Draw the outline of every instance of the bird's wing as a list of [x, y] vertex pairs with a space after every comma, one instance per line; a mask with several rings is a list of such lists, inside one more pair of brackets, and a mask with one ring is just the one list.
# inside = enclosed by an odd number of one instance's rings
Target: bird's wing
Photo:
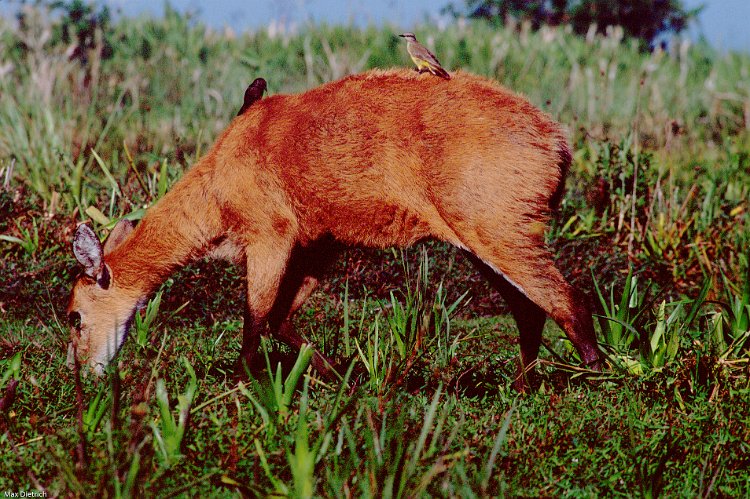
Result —
[[440, 63], [434, 54], [425, 47], [423, 45], [423, 48], [426, 54], [425, 55], [429, 57], [425, 59], [429, 62], [435, 64], [439, 66], [441, 65]]

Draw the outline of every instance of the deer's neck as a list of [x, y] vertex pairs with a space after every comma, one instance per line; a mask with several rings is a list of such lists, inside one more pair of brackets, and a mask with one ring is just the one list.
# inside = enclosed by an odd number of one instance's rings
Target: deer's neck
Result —
[[163, 283], [173, 272], [191, 261], [204, 255], [214, 240], [220, 236], [221, 226], [215, 201], [204, 187], [204, 179], [197, 165], [190, 171], [155, 205], [149, 210], [130, 236], [108, 256], [107, 261], [112, 269], [114, 279], [122, 289], [128, 289], [141, 296], [150, 293]]

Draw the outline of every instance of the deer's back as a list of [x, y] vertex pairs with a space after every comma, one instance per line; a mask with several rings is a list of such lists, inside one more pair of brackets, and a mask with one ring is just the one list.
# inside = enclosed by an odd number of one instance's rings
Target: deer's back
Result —
[[[437, 217], [467, 216], [488, 208], [487, 204], [506, 204], [510, 213], [520, 203], [545, 209], [561, 180], [560, 149], [568, 150], [563, 130], [545, 114], [520, 97], [484, 78], [459, 72], [449, 81], [405, 70], [372, 71], [334, 82], [298, 95], [276, 95], [255, 103], [250, 110], [233, 122], [216, 147], [217, 156], [232, 155], [230, 175], [238, 175], [238, 182], [261, 175], [270, 189], [281, 188], [303, 227], [312, 232], [338, 229], [342, 240], [361, 239], [362, 228], [377, 226], [385, 234], [382, 241], [368, 241], [376, 245], [407, 244], [418, 238], [434, 235]], [[248, 182], [248, 188], [258, 189], [258, 181]]]

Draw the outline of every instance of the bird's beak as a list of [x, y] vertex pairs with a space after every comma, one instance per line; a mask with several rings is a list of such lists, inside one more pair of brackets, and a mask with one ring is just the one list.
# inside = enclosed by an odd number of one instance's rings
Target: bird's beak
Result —
[[404, 37], [405, 39], [405, 35], [403, 34], [397, 35], [400, 37]]

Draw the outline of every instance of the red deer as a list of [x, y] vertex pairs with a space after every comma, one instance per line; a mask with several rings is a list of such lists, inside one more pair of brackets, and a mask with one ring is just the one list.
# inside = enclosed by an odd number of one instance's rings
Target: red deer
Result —
[[520, 329], [521, 366], [531, 366], [536, 359], [547, 314], [565, 331], [586, 365], [599, 369], [600, 359], [591, 315], [583, 295], [566, 282], [545, 245], [544, 233], [550, 214], [559, 202], [572, 155], [562, 127], [528, 102], [490, 80], [458, 71], [449, 81], [404, 70], [376, 70], [335, 81], [297, 95], [276, 95], [257, 101], [233, 121], [210, 149], [158, 203], [151, 207], [136, 228], [124, 221], [115, 227], [103, 247], [89, 225], [78, 226], [73, 251], [86, 272], [74, 285], [67, 313], [72, 326], [70, 351], [100, 373], [122, 344], [137, 308], [179, 267], [207, 254], [243, 264], [247, 271], [247, 307], [241, 359], [250, 362], [266, 329], [294, 346], [303, 340], [292, 329], [290, 318], [311, 293], [320, 276], [321, 260], [332, 257], [325, 250], [338, 244], [374, 247], [407, 246], [430, 237], [463, 249], [497, 283]]

